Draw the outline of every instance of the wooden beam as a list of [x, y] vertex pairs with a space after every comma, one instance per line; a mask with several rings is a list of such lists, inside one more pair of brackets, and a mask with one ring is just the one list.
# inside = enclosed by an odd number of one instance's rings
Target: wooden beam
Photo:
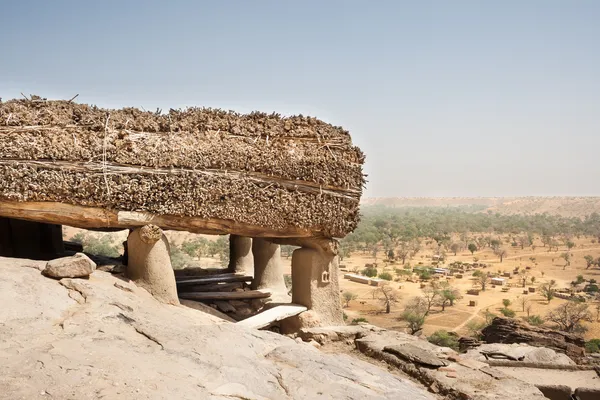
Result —
[[322, 237], [321, 232], [290, 226], [279, 228], [271, 228], [228, 220], [209, 218], [205, 219], [197, 217], [169, 215], [160, 215], [144, 212], [111, 210], [93, 207], [88, 207], [57, 202], [22, 202], [0, 201], [0, 217], [4, 217], [53, 224], [60, 224], [85, 229], [131, 229], [150, 224], [154, 224], [165, 230], [177, 230], [195, 233], [216, 235], [233, 234], [250, 237], [297, 238]]
[[243, 283], [241, 282], [233, 282], [235, 283], [213, 284], [208, 284], [188, 286], [181, 286], [178, 288], [179, 292], [203, 292], [226, 291], [231, 291], [238, 288], [242, 289]]
[[295, 304], [288, 304], [286, 305], [281, 305], [271, 308], [251, 317], [238, 322], [236, 325], [244, 326], [259, 329], [266, 327], [273, 323], [289, 317], [297, 315], [307, 310], [307, 307]]
[[208, 273], [193, 275], [176, 275], [175, 277], [177, 281], [183, 281], [193, 279], [208, 278], [206, 277], [213, 278], [219, 278], [237, 276], [243, 276], [245, 275], [238, 274], [231, 272], [227, 272], [225, 273]]
[[248, 282], [254, 279], [250, 276], [232, 275], [231, 276], [211, 277], [211, 276], [195, 278], [196, 279], [177, 280], [177, 287], [181, 287], [202, 284], [218, 283], [239, 282]]
[[179, 297], [183, 299], [196, 300], [233, 300], [254, 299], [267, 298], [271, 296], [271, 292], [259, 291], [244, 291], [240, 292], [206, 292], [182, 293]]

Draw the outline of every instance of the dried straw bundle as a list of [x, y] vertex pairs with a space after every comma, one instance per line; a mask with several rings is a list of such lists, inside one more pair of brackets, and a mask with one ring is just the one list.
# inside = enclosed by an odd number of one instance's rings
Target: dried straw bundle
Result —
[[362, 171], [364, 156], [352, 143], [348, 132], [313, 118], [300, 116], [285, 118], [275, 114], [252, 113], [245, 115], [211, 109], [170, 110], [167, 114], [146, 112], [133, 108], [107, 110], [68, 101], [49, 101], [33, 98], [0, 102], [0, 200], [24, 202], [60, 202], [79, 206], [100, 207], [108, 210], [141, 211], [157, 214], [227, 220], [284, 232], [287, 227], [302, 228], [315, 236], [342, 237], [354, 229], [358, 221], [358, 205], [365, 180]]

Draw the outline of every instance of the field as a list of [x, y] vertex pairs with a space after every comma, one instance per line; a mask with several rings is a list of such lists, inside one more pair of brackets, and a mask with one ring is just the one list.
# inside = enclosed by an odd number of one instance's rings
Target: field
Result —
[[[474, 256], [479, 258], [479, 262], [490, 265], [485, 270], [492, 272], [507, 272], [528, 267], [530, 275], [535, 278], [535, 283], [528, 282], [526, 289], [552, 279], [557, 281], [558, 287], [568, 289], [579, 274], [586, 279], [595, 279], [600, 281], [600, 269], [586, 269], [587, 264], [583, 257], [589, 254], [596, 258], [600, 257], [600, 245], [592, 242], [593, 238], [584, 237], [574, 240], [576, 246], [570, 251], [572, 257], [570, 266], [565, 267], [565, 261], [559, 256], [568, 249], [561, 248], [550, 251], [538, 240], [534, 241], [535, 251], [530, 247], [523, 248], [515, 247], [510, 248], [508, 256], [501, 262], [491, 249], [478, 251], [473, 255], [466, 249], [455, 255], [448, 255], [446, 264], [459, 261], [472, 263]], [[548, 312], [566, 301], [558, 298], [553, 299], [550, 304], [537, 292], [524, 295], [522, 285], [516, 275], [506, 281], [511, 286], [508, 292], [502, 292], [502, 286], [489, 286], [477, 296], [467, 295], [466, 290], [473, 288], [474, 283], [470, 272], [466, 272], [462, 279], [450, 278], [451, 285], [460, 291], [463, 298], [452, 307], [447, 307], [443, 313], [440, 307], [435, 307], [426, 320], [423, 332], [428, 335], [439, 329], [454, 331], [460, 334], [467, 334], [467, 324], [471, 321], [484, 321], [485, 309], [499, 316], [503, 299], [509, 299], [517, 317], [526, 316], [518, 302], [521, 297], [526, 296], [532, 306], [531, 314], [544, 316]], [[399, 319], [404, 305], [412, 298], [422, 294], [419, 281], [409, 282], [404, 278], [389, 284], [397, 290], [401, 300], [392, 306], [391, 314], [385, 314], [383, 304], [373, 295], [376, 288], [344, 279], [344, 274], [357, 268], [362, 270], [367, 263], [378, 263], [378, 272], [388, 271], [395, 277], [394, 269], [402, 267], [401, 263], [390, 264], [370, 255], [354, 254], [342, 261], [344, 271], [340, 271], [340, 287], [342, 291], [348, 291], [356, 294], [359, 298], [351, 301], [345, 312], [350, 320], [361, 317], [376, 325], [393, 329], [403, 329], [407, 325]], [[414, 265], [419, 262], [428, 265], [436, 247], [435, 242], [428, 246], [423, 246], [423, 250], [412, 260], [406, 260]], [[586, 338], [600, 337], [600, 323], [587, 323]], [[474, 307], [469, 306], [469, 300], [475, 300], [478, 304]], [[535, 265], [529, 258], [535, 256]], [[595, 317], [595, 307], [590, 307]]]

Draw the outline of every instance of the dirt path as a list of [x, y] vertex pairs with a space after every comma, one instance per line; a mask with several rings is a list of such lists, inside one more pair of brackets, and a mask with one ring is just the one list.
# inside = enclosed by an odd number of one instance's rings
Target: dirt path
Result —
[[474, 308], [472, 315], [462, 323], [453, 329], [452, 328], [452, 332], [456, 332], [463, 328], [465, 326], [471, 321], [478, 315], [482, 308], [483, 307], [479, 307], [475, 309]]

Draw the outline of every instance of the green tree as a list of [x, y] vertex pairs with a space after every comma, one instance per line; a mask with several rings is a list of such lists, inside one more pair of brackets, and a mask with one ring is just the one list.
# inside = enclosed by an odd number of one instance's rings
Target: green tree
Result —
[[588, 269], [594, 265], [594, 257], [590, 255], [586, 255], [584, 258], [587, 264], [586, 270], [587, 269]]
[[393, 277], [389, 272], [383, 272], [378, 275], [379, 278], [385, 280], [390, 281], [394, 278]]
[[376, 268], [372, 267], [368, 267], [364, 269], [363, 268], [362, 274], [368, 277], [376, 277], [378, 273]]
[[468, 245], [468, 249], [472, 254], [473, 255], [475, 251], [479, 250], [478, 249], [477, 245], [473, 243], [471, 243]]
[[574, 332], [581, 333], [585, 331], [585, 328], [582, 324], [583, 321], [592, 321], [592, 316], [588, 309], [588, 305], [584, 303], [578, 303], [571, 301], [569, 301], [559, 306], [548, 314], [546, 318], [547, 320], [556, 324], [560, 330], [567, 332]]
[[555, 280], [551, 280], [548, 282], [546, 282], [540, 285], [539, 290], [542, 296], [547, 300], [549, 305], [549, 302], [554, 298], [557, 291], [557, 284]]
[[442, 311], [445, 311], [445, 306], [453, 306], [455, 302], [461, 298], [460, 291], [456, 288], [452, 287], [448, 282], [444, 282], [440, 284], [438, 289], [439, 297], [438, 304], [442, 307]]
[[407, 322], [409, 331], [411, 335], [413, 335], [421, 331], [426, 319], [427, 315], [427, 305], [423, 301], [422, 297], [417, 297], [412, 299], [405, 307], [400, 319]]
[[345, 307], [349, 307], [350, 300], [351, 301], [356, 299], [359, 297], [354, 293], [351, 292], [345, 291], [342, 296], [345, 303]]

